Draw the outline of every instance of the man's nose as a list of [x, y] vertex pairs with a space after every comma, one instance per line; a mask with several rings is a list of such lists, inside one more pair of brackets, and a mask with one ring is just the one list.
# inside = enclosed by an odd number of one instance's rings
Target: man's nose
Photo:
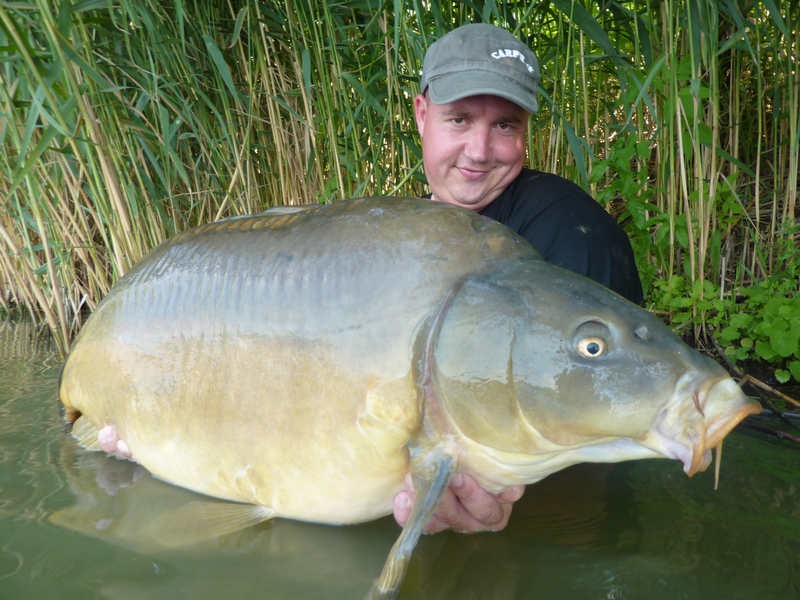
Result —
[[485, 162], [489, 160], [491, 153], [491, 149], [490, 130], [483, 127], [475, 127], [470, 131], [464, 151], [465, 156], [471, 160], [478, 162]]

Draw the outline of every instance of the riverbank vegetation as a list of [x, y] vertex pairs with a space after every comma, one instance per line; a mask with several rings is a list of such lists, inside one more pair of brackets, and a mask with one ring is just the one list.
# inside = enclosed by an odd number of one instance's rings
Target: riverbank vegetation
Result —
[[757, 359], [776, 365], [778, 380], [800, 379], [797, 199], [800, 92], [796, 60], [800, 34], [800, 7], [780, 0], [641, 0], [597, 2], [582, 0], [440, 2], [356, 0], [337, 3], [232, 0], [227, 3], [142, 0], [34, 0], [0, 5], [0, 306], [25, 312], [51, 329], [65, 351], [83, 319], [125, 271], [155, 245], [182, 229], [226, 216], [260, 211], [274, 205], [323, 202], [363, 195], [418, 195], [426, 191], [412, 108], [425, 48], [444, 33], [465, 22], [489, 21], [506, 27], [531, 45], [541, 62], [541, 109], [529, 129], [530, 167], [564, 175], [587, 188], [624, 226], [632, 239], [650, 308], [710, 345], [714, 341], [732, 360]]

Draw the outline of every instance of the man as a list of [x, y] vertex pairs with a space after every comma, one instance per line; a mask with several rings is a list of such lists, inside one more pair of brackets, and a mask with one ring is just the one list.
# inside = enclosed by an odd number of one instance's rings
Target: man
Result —
[[[432, 200], [469, 208], [510, 227], [529, 241], [547, 261], [593, 279], [637, 304], [643, 299], [642, 290], [629, 239], [612, 217], [580, 187], [554, 174], [524, 169], [527, 127], [530, 114], [538, 110], [536, 94], [539, 77], [538, 61], [530, 49], [507, 31], [486, 23], [459, 27], [431, 45], [424, 59], [420, 94], [414, 100], [416, 122], [422, 140], [423, 160]], [[525, 487], [515, 486], [495, 497], [484, 490], [470, 476], [456, 475], [426, 531], [433, 532], [449, 528], [461, 531], [499, 530], [506, 526], [513, 503], [521, 497]], [[394, 516], [402, 526], [407, 520], [414, 497], [409, 475], [406, 481], [407, 489], [395, 497]]]

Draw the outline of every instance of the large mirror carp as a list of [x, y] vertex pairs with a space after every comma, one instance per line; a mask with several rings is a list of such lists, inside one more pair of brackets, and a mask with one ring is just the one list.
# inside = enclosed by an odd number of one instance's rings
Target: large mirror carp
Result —
[[455, 473], [468, 473], [490, 492], [534, 482], [572, 464], [663, 457], [681, 460], [688, 476], [708, 467], [712, 450], [747, 415], [761, 411], [717, 363], [686, 346], [655, 317], [594, 282], [544, 262], [526, 241], [501, 225], [471, 211], [420, 199], [365, 198], [322, 206], [274, 209], [259, 215], [226, 219], [181, 233], [159, 246], [122, 277], [88, 320], [68, 356], [60, 380], [60, 396], [77, 437], [85, 446], [136, 460], [161, 479], [212, 496], [235, 501], [225, 526], [234, 529], [275, 516], [334, 524], [365, 522], [388, 514], [411, 469], [418, 500], [371, 594], [391, 598], [401, 584], [412, 549]]

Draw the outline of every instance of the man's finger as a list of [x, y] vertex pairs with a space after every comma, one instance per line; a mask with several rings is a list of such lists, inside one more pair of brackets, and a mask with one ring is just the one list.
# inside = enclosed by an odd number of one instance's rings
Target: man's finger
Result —
[[516, 502], [521, 499], [525, 491], [526, 487], [523, 485], [517, 485], [506, 489], [497, 496], [498, 501], [502, 503], [512, 503]]
[[453, 491], [459, 502], [461, 510], [456, 513], [452, 523], [437, 512], [437, 516], [443, 521], [450, 524], [451, 528], [461, 531], [474, 531], [497, 530], [504, 528], [510, 514], [510, 505], [501, 501], [496, 497], [485, 490], [470, 476], [459, 474], [453, 480], [449, 489]]
[[[424, 530], [428, 533], [434, 533], [447, 529], [465, 532], [473, 532], [502, 529], [506, 526], [514, 502], [520, 498], [524, 491], [524, 486], [515, 486], [504, 491], [496, 497], [479, 486], [473, 478], [459, 473], [453, 480], [444, 495], [434, 515], [426, 525]], [[406, 524], [415, 500], [411, 477], [409, 473], [406, 478], [406, 489], [397, 494], [394, 500], [394, 515], [397, 522], [402, 526]]]
[[[406, 525], [416, 498], [413, 488], [412, 478], [409, 472], [405, 479], [406, 489], [398, 493], [394, 498], [393, 511], [396, 522], [402, 527]], [[429, 521], [424, 529], [425, 533], [436, 533], [448, 529], [448, 525], [441, 521], [434, 515]], [[451, 504], [458, 503], [451, 491], [447, 491], [445, 496], [450, 495], [449, 499], [443, 500], [446, 504]]]
[[395, 519], [400, 526], [404, 527], [408, 520], [414, 500], [412, 494], [405, 490], [398, 493], [394, 498], [393, 511]]

